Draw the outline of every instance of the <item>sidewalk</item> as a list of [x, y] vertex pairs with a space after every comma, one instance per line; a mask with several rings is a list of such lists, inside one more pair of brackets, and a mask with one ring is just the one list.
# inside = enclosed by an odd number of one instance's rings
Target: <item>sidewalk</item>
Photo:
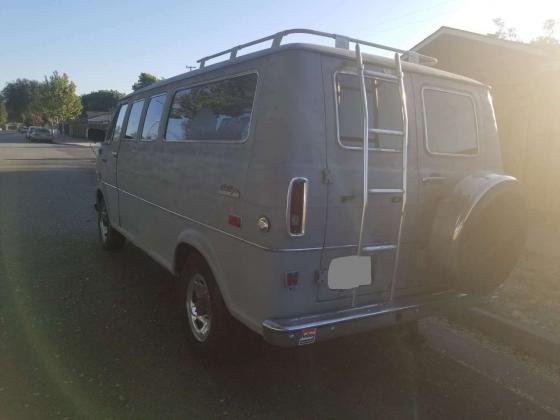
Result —
[[91, 140], [83, 138], [71, 137], [67, 135], [61, 135], [54, 138], [53, 143], [64, 145], [75, 146], [87, 147], [94, 148], [98, 148], [101, 142], [92, 142]]

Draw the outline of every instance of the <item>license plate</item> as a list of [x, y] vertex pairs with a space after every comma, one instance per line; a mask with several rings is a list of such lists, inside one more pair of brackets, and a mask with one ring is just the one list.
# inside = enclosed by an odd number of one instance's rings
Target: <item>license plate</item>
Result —
[[338, 290], [345, 290], [350, 289], [364, 285], [368, 285], [372, 283], [371, 276], [371, 257], [367, 256], [347, 256], [333, 259], [330, 263], [328, 273], [328, 285], [329, 289]]

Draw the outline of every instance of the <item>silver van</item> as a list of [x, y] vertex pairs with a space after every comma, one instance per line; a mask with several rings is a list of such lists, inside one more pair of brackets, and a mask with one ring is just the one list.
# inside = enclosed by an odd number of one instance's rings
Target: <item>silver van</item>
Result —
[[[203, 353], [225, 348], [240, 322], [270, 342], [282, 346], [296, 346], [411, 321], [492, 291], [508, 276], [523, 246], [527, 224], [524, 190], [515, 178], [503, 174], [497, 129], [489, 87], [473, 80], [428, 67], [435, 59], [410, 52], [334, 34], [298, 29], [281, 32], [201, 59], [199, 69], [151, 85], [126, 96], [120, 103], [98, 157], [96, 203], [102, 247], [116, 250], [128, 239], [179, 278], [185, 329], [192, 347]], [[335, 39], [335, 47], [300, 43], [282, 43], [284, 37], [296, 33]], [[366, 46], [391, 52], [394, 59], [361, 53]], [[267, 41], [271, 46], [241, 56], [238, 51]]]

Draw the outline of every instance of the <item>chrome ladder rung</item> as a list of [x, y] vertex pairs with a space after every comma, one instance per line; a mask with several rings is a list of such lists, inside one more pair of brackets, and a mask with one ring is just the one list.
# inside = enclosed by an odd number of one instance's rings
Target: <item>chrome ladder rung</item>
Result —
[[403, 194], [405, 190], [401, 189], [394, 189], [376, 188], [372, 188], [367, 191], [371, 194]]
[[399, 130], [391, 130], [375, 128], [371, 128], [368, 130], [369, 134], [391, 135], [396, 136], [400, 136], [400, 137], [404, 136], [404, 132]]
[[399, 79], [396, 75], [388, 73], [379, 72], [370, 70], [364, 70], [364, 75], [376, 78], [389, 80], [394, 81], [398, 81]]
[[366, 246], [362, 248], [362, 252], [369, 253], [383, 252], [388, 251], [394, 250], [398, 247], [394, 244], [386, 244], [384, 245], [378, 245]]

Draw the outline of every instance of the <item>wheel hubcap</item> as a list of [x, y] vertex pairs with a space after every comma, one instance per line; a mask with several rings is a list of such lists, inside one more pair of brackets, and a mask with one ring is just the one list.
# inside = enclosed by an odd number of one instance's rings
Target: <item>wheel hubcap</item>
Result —
[[210, 333], [212, 318], [210, 295], [207, 284], [202, 274], [197, 273], [192, 276], [187, 288], [186, 305], [186, 315], [192, 332], [195, 338], [200, 342], [204, 342]]

